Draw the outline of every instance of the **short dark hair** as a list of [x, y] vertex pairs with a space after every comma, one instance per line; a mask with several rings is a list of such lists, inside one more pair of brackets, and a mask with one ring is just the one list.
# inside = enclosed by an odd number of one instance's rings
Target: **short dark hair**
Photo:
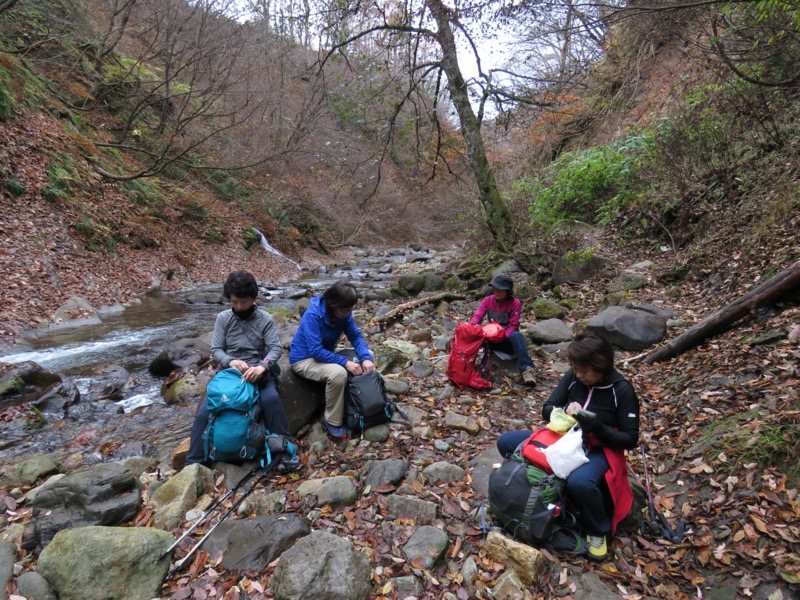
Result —
[[590, 368], [608, 377], [614, 370], [614, 351], [612, 345], [603, 337], [593, 331], [584, 331], [576, 336], [567, 349], [567, 355], [570, 362], [581, 367]]
[[259, 291], [256, 280], [252, 273], [246, 270], [238, 270], [232, 272], [228, 275], [223, 287], [223, 294], [225, 298], [229, 300], [232, 295], [242, 298], [249, 297], [255, 299], [258, 297]]
[[343, 281], [337, 281], [326, 290], [323, 295], [323, 299], [326, 305], [327, 310], [340, 309], [350, 309], [354, 307], [358, 301], [359, 296], [355, 285], [349, 282]]

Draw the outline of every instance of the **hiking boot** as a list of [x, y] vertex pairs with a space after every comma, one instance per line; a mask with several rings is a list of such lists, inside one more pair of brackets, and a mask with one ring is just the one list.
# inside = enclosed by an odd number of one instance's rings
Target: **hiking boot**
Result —
[[607, 557], [608, 551], [606, 536], [601, 536], [587, 535], [586, 539], [589, 545], [588, 550], [587, 557], [596, 561], [603, 561]]
[[536, 386], [536, 379], [533, 367], [529, 366], [523, 370], [521, 374], [523, 383], [525, 385], [532, 386]]
[[562, 552], [569, 555], [586, 555], [589, 545], [588, 541], [577, 532], [568, 528], [560, 528], [553, 533], [547, 543], [547, 545], [555, 550]]
[[346, 428], [342, 426], [335, 426], [329, 423], [323, 418], [322, 423], [332, 437], [339, 439], [345, 436], [347, 432]]

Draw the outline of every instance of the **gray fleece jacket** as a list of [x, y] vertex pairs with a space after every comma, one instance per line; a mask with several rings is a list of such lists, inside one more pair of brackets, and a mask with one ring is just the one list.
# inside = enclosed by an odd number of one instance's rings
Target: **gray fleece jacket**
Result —
[[262, 363], [269, 368], [272, 364], [277, 362], [281, 355], [281, 348], [276, 325], [273, 318], [269, 313], [257, 308], [249, 319], [243, 320], [235, 316], [232, 310], [228, 309], [218, 314], [216, 319], [211, 342], [212, 356], [217, 365], [227, 369], [233, 359], [243, 360], [250, 366], [257, 366]]

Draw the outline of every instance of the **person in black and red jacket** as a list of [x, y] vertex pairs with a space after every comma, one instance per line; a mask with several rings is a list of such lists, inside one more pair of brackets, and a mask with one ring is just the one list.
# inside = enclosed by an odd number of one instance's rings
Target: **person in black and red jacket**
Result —
[[[543, 407], [542, 416], [548, 422], [554, 407], [560, 407], [575, 418], [582, 429], [589, 462], [576, 468], [567, 478], [567, 490], [570, 499], [580, 514], [580, 523], [587, 533], [589, 559], [602, 560], [607, 556], [607, 537], [615, 532], [617, 526], [631, 509], [633, 497], [627, 475], [626, 450], [632, 450], [639, 442], [639, 400], [631, 384], [614, 368], [614, 351], [610, 343], [596, 333], [585, 332], [578, 335], [569, 346], [567, 353], [570, 367]], [[509, 457], [532, 432], [525, 430], [504, 433], [498, 438], [497, 446], [501, 455]]]

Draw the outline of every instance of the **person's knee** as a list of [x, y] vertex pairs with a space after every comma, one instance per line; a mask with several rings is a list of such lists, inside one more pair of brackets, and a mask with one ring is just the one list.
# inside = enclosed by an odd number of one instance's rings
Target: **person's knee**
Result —
[[348, 378], [348, 373], [346, 369], [340, 365], [333, 365], [330, 370], [330, 374], [328, 380], [332, 383], [341, 386], [346, 386]]
[[570, 496], [578, 498], [597, 493], [599, 491], [596, 485], [590, 480], [579, 478], [574, 479], [570, 478], [567, 481], [567, 490]]

